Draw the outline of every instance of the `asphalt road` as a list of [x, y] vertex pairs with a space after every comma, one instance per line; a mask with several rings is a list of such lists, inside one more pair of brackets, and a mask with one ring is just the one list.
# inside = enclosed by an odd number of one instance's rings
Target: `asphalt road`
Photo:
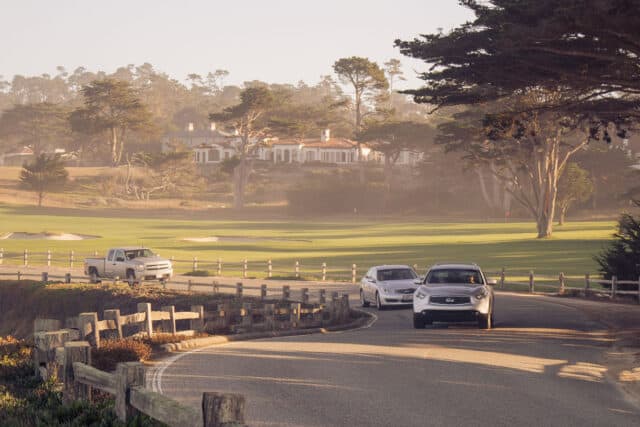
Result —
[[202, 392], [212, 390], [243, 393], [247, 398], [246, 418], [250, 426], [472, 426], [485, 425], [524, 426], [639, 426], [640, 410], [607, 379], [603, 356], [610, 346], [605, 327], [589, 319], [581, 311], [537, 297], [500, 294], [496, 298], [496, 328], [489, 331], [480, 330], [473, 325], [448, 326], [439, 325], [423, 330], [413, 330], [411, 323], [411, 310], [405, 309], [375, 312], [378, 318], [369, 328], [344, 332], [231, 343], [174, 356], [157, 377], [160, 392], [199, 408]]

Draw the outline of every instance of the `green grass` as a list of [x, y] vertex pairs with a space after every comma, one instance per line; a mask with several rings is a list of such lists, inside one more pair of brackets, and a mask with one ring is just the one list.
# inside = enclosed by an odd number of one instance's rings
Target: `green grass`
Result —
[[[82, 241], [0, 240], [5, 252], [5, 264], [20, 264], [21, 258], [10, 258], [28, 248], [32, 263], [43, 263], [44, 255], [35, 255], [52, 249], [55, 263], [66, 263], [70, 249], [76, 252], [76, 266], [81, 265], [82, 257], [96, 250], [102, 255], [109, 246], [144, 245], [152, 248], [163, 256], [187, 261], [196, 256], [199, 261], [198, 269], [216, 272], [215, 260], [223, 259], [223, 274], [239, 273], [242, 259], [248, 259], [249, 276], [266, 277], [267, 260], [272, 259], [274, 276], [292, 276], [296, 259], [300, 262], [300, 272], [310, 278], [319, 276], [321, 263], [326, 262], [328, 277], [349, 278], [352, 263], [357, 264], [359, 277], [369, 266], [384, 263], [418, 264], [421, 270], [432, 263], [446, 261], [478, 262], [486, 271], [497, 271], [503, 266], [509, 271], [524, 273], [532, 269], [538, 274], [556, 275], [561, 271], [568, 275], [580, 276], [587, 272], [596, 273], [596, 265], [593, 258], [610, 239], [615, 227], [614, 221], [573, 222], [556, 228], [551, 239], [536, 239], [534, 223], [453, 223], [381, 221], [282, 221], [183, 220], [144, 218], [109, 217], [108, 210], [103, 214], [98, 211], [41, 211], [31, 208], [0, 208], [0, 235], [10, 231], [35, 232], [52, 231], [103, 236], [99, 239]], [[205, 243], [186, 242], [182, 238], [207, 236], [256, 238], [251, 241], [236, 240]], [[191, 263], [177, 263], [177, 270], [186, 271], [191, 270]]]

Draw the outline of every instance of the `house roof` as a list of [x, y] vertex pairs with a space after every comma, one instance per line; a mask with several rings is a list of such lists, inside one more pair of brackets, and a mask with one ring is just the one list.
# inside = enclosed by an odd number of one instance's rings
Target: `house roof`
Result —
[[304, 144], [305, 148], [321, 148], [344, 149], [352, 149], [357, 147], [357, 143], [348, 139], [342, 138], [332, 138], [327, 141], [322, 141], [318, 139], [306, 140], [305, 139]]

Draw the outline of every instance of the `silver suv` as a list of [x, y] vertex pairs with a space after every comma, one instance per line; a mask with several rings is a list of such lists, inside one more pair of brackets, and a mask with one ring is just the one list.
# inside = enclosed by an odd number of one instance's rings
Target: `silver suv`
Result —
[[434, 321], [459, 322], [477, 321], [480, 328], [489, 330], [493, 324], [493, 308], [494, 297], [492, 287], [496, 282], [486, 280], [480, 268], [474, 264], [436, 264], [429, 269], [425, 278], [414, 294], [413, 302], [414, 328], [424, 328], [427, 324], [431, 325]]

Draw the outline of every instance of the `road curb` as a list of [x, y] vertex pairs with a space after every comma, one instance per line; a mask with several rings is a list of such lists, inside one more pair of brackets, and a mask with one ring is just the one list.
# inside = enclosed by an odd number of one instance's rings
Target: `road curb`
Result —
[[190, 350], [204, 347], [223, 344], [236, 341], [293, 336], [333, 332], [355, 329], [365, 326], [368, 323], [374, 320], [374, 316], [367, 312], [359, 310], [353, 310], [364, 315], [346, 324], [317, 328], [270, 331], [252, 332], [233, 335], [222, 335], [207, 337], [189, 339], [176, 343], [171, 343], [160, 345], [161, 351], [154, 354], [154, 359], [173, 352]]

